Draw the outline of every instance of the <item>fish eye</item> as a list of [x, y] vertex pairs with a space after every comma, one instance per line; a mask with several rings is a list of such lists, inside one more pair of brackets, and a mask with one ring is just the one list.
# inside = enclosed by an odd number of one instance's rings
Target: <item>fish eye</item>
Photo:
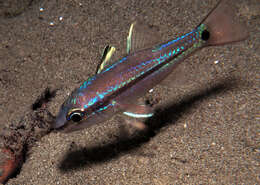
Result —
[[201, 34], [201, 39], [205, 41], [207, 41], [210, 37], [210, 32], [208, 30], [204, 30]]
[[81, 114], [77, 112], [76, 113], [72, 113], [70, 116], [70, 119], [75, 122], [79, 122], [82, 118]]
[[74, 122], [78, 122], [82, 120], [83, 116], [84, 115], [82, 111], [78, 110], [71, 112], [68, 116], [68, 120], [72, 120]]

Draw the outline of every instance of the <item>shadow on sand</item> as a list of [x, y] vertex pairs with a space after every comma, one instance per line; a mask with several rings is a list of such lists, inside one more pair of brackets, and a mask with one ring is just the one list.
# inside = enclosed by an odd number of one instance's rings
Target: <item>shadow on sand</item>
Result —
[[221, 81], [221, 82], [214, 85], [209, 88], [203, 89], [196, 93], [192, 95], [184, 97], [180, 102], [176, 103], [172, 102], [165, 106], [161, 109], [157, 110], [154, 116], [150, 119], [145, 122], [148, 128], [147, 131], [139, 132], [133, 136], [127, 138], [125, 137], [120, 137], [114, 141], [110, 143], [100, 146], [84, 148], [77, 149], [76, 151], [68, 151], [64, 158], [59, 165], [59, 169], [64, 173], [72, 170], [84, 168], [98, 163], [102, 163], [118, 157], [124, 153], [132, 151], [139, 148], [143, 144], [147, 142], [157, 134], [160, 130], [162, 128], [170, 124], [175, 124], [180, 117], [186, 112], [198, 105], [201, 101], [212, 97], [218, 95], [222, 94], [238, 87], [238, 80], [229, 78]]

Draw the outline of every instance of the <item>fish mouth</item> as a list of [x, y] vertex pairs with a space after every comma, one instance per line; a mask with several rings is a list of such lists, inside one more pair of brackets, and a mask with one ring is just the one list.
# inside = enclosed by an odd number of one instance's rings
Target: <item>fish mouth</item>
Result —
[[63, 122], [59, 123], [59, 122], [54, 125], [57, 127], [52, 127], [56, 130], [63, 133], [70, 133], [76, 131], [81, 130], [80, 123], [74, 123], [74, 121], [72, 125], [71, 121], [67, 121], [67, 119], [64, 125]]
[[75, 124], [71, 124], [71, 121], [68, 121], [65, 115], [66, 115], [64, 110], [61, 110], [56, 118], [56, 119], [52, 127], [53, 128], [58, 131], [65, 133], [68, 133], [75, 130], [75, 131], [78, 130], [77, 127], [78, 124], [74, 123]]

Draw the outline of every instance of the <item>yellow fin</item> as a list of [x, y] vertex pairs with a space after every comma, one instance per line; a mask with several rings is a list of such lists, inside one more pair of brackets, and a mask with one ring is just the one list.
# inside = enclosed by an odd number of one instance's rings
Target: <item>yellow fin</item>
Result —
[[97, 68], [96, 74], [100, 73], [105, 67], [111, 59], [116, 49], [115, 48], [115, 47], [108, 45], [104, 48], [102, 56], [101, 61]]

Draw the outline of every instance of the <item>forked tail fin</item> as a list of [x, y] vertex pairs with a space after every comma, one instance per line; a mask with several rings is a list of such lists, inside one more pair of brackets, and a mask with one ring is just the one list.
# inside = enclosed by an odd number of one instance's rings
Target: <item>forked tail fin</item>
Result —
[[246, 27], [237, 20], [234, 9], [230, 1], [232, 0], [221, 0], [217, 5], [208, 15], [202, 22], [201, 24], [207, 25], [206, 26], [206, 28], [209, 33], [209, 37], [207, 41], [208, 46], [209, 45], [219, 45], [234, 42], [240, 41], [246, 39], [248, 36], [248, 31]]

